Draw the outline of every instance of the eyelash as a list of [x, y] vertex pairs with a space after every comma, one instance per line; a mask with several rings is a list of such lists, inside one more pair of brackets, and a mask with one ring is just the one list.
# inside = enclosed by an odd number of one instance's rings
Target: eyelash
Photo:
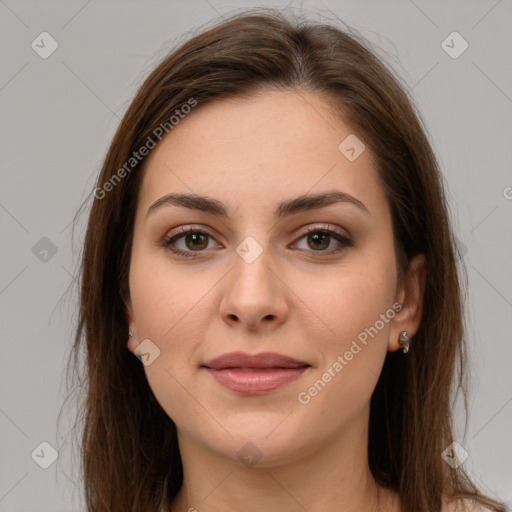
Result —
[[[329, 225], [323, 225], [321, 226], [317, 226], [303, 230], [297, 241], [312, 233], [319, 233], [326, 234], [331, 236], [341, 244], [338, 248], [329, 250], [320, 250], [316, 251], [312, 250], [306, 252], [324, 253], [323, 254], [331, 255], [339, 253], [343, 251], [347, 248], [353, 246], [353, 242], [349, 238], [330, 228]], [[172, 245], [179, 239], [189, 234], [198, 234], [205, 235], [213, 239], [213, 236], [206, 231], [197, 228], [189, 227], [183, 227], [178, 229], [178, 233], [173, 234], [165, 237], [162, 243], [163, 246], [172, 252], [180, 256], [196, 258], [200, 252], [204, 252], [206, 250], [204, 249], [197, 251], [182, 251], [181, 249], [177, 249]]]

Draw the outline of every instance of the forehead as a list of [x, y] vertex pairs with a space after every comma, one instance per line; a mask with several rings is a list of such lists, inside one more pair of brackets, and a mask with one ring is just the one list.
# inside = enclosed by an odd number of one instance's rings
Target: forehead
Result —
[[262, 205], [263, 198], [279, 200], [286, 196], [337, 188], [356, 196], [364, 202], [374, 203], [385, 199], [378, 183], [373, 157], [367, 147], [352, 162], [340, 150], [340, 144], [347, 140], [364, 144], [364, 136], [357, 134], [339, 117], [322, 97], [310, 92], [282, 91], [272, 90], [247, 98], [236, 98], [216, 100], [204, 105], [200, 104], [173, 128], [149, 155], [140, 192], [141, 205], [146, 207], [164, 194], [175, 191], [218, 196], [223, 202], [239, 204], [253, 200]]

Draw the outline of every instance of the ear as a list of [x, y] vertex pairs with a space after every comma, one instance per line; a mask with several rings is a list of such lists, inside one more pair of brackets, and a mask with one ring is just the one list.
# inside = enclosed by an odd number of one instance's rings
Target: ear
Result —
[[411, 339], [417, 332], [419, 328], [421, 320], [423, 308], [423, 301], [426, 279], [426, 259], [423, 253], [412, 258], [403, 284], [397, 292], [396, 301], [402, 305], [402, 309], [396, 314], [391, 323], [390, 333], [390, 337], [388, 341], [388, 351], [393, 352], [402, 348], [399, 342], [399, 336], [402, 331], [406, 331]]
[[127, 320], [128, 328], [129, 332], [132, 332], [132, 337], [128, 336], [127, 345], [128, 350], [133, 353], [138, 344], [138, 339], [136, 327], [134, 319], [132, 304], [130, 299], [126, 300], [124, 300], [125, 306], [125, 312]]

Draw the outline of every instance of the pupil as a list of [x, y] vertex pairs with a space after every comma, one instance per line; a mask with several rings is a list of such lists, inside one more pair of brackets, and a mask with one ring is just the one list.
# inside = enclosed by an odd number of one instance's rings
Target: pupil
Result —
[[[322, 237], [322, 238], [324, 241], [329, 238], [330, 235], [325, 233], [320, 233], [322, 234], [317, 233], [316, 234], [310, 235], [310, 240], [313, 239], [314, 239], [314, 244], [319, 243], [318, 237]], [[328, 246], [328, 240], [326, 244], [324, 243], [321, 248], [324, 248]]]
[[[193, 242], [192, 243], [196, 245], [196, 247], [192, 247], [195, 248], [203, 248], [208, 244], [206, 243], [205, 245], [204, 241], [206, 240], [206, 236], [204, 234], [198, 233], [193, 233], [188, 235], [190, 241], [191, 238]], [[199, 243], [201, 242], [197, 240], [201, 238], [202, 237], [203, 239], [203, 244]], [[198, 244], [202, 245], [200, 246], [202, 247], [197, 247], [197, 245]]]

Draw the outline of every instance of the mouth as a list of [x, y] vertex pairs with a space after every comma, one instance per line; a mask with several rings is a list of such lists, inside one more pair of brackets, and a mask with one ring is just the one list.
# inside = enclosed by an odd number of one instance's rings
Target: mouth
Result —
[[235, 392], [248, 395], [259, 395], [273, 391], [295, 380], [311, 367], [308, 363], [275, 353], [263, 353], [252, 355], [239, 352], [235, 352], [221, 356], [201, 366], [206, 371], [221, 385]]
[[268, 368], [264, 369], [242, 368], [233, 368], [217, 370], [206, 367], [207, 372], [221, 385], [235, 392], [250, 395], [259, 395], [273, 391], [299, 378], [310, 366], [305, 366], [298, 368]]

